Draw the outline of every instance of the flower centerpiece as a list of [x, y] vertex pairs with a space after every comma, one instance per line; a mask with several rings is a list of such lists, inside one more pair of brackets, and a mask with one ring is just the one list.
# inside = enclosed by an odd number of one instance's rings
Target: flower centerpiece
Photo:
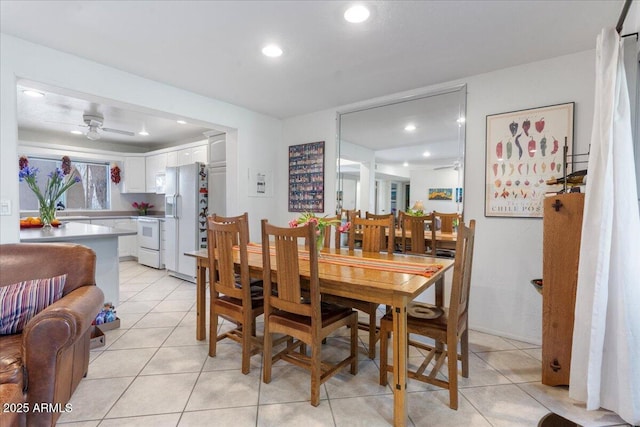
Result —
[[146, 216], [148, 212], [149, 209], [154, 207], [154, 205], [144, 202], [135, 202], [131, 204], [134, 208], [138, 210], [138, 214], [141, 216]]
[[57, 168], [48, 175], [48, 180], [42, 193], [37, 181], [38, 168], [33, 168], [29, 166], [29, 162], [27, 156], [21, 156], [19, 160], [19, 178], [20, 182], [24, 181], [37, 197], [39, 205], [39, 212], [41, 221], [44, 227], [49, 228], [55, 219], [57, 202], [68, 189], [75, 184], [81, 181], [80, 177], [71, 175], [71, 159], [67, 156], [63, 156], [61, 168]]
[[[304, 212], [299, 218], [291, 220], [288, 225], [292, 228], [302, 225], [306, 225], [310, 223], [315, 223], [317, 228], [316, 247], [318, 251], [324, 247], [325, 229], [329, 226], [341, 224], [339, 219], [325, 217], [317, 217], [314, 213], [308, 212]], [[351, 222], [347, 222], [343, 225], [339, 225], [338, 229], [341, 233], [348, 231], [351, 225]]]

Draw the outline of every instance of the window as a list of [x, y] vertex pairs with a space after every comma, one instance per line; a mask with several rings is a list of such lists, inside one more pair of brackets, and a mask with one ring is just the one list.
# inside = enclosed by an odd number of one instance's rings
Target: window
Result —
[[[110, 208], [109, 164], [72, 161], [72, 169], [71, 174], [80, 177], [81, 181], [68, 189], [59, 201], [65, 209], [88, 210], [106, 210]], [[38, 184], [42, 192], [48, 180], [48, 175], [57, 168], [61, 168], [61, 160], [57, 160], [29, 157], [29, 166], [38, 168]], [[20, 210], [38, 210], [38, 202], [36, 197], [24, 181], [19, 183]]]

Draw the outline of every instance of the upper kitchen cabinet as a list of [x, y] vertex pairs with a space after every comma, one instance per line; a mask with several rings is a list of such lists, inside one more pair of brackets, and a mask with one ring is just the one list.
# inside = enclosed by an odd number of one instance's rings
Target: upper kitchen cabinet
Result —
[[226, 164], [226, 139], [224, 134], [218, 135], [209, 139], [209, 166], [221, 166]]
[[[205, 144], [197, 146], [180, 149], [173, 153], [169, 153], [168, 157], [167, 166], [181, 166], [189, 164], [196, 162], [208, 163], [208, 146]], [[175, 156], [173, 155], [175, 152]]]
[[162, 153], [160, 154], [151, 155], [146, 157], [146, 192], [151, 193], [157, 193], [158, 191], [157, 185], [158, 181], [158, 174], [164, 174], [168, 161], [168, 157], [167, 153]]
[[144, 193], [147, 191], [146, 182], [146, 161], [145, 157], [124, 157], [124, 166], [121, 193]]

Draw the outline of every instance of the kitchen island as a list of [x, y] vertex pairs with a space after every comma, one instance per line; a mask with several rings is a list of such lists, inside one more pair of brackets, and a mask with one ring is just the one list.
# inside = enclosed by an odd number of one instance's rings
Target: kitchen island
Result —
[[119, 303], [119, 272], [118, 237], [138, 234], [136, 231], [120, 229], [104, 226], [73, 222], [69, 222], [59, 227], [54, 227], [49, 230], [37, 228], [20, 229], [20, 242], [25, 243], [67, 242], [80, 244], [89, 247], [96, 252], [96, 284], [104, 293], [106, 302], [110, 302], [117, 307]]

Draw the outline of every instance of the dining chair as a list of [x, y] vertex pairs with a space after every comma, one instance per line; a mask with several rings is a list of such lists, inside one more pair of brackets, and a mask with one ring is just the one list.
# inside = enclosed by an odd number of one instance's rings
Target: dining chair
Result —
[[[262, 287], [252, 287], [250, 283], [247, 248], [249, 232], [246, 213], [233, 222], [224, 223], [215, 221], [213, 216], [208, 217], [207, 223], [208, 247], [208, 257], [210, 265], [210, 318], [209, 341], [209, 356], [216, 357], [217, 342], [225, 338], [229, 338], [242, 344], [242, 374], [248, 374], [250, 370], [250, 357], [262, 351], [262, 342], [256, 338], [256, 318], [264, 312], [263, 296]], [[217, 335], [218, 321], [218, 315], [237, 324], [235, 328]], [[237, 246], [239, 253], [239, 273], [236, 273], [234, 258], [234, 246]]]
[[438, 247], [438, 243], [436, 237], [436, 232], [439, 227], [441, 233], [453, 233], [454, 229], [454, 222], [460, 223], [462, 219], [461, 215], [457, 213], [445, 213], [434, 211], [430, 214], [431, 218], [431, 230], [432, 234], [430, 243], [431, 245], [431, 252], [435, 256], [454, 258], [455, 256], [455, 250], [440, 248]]
[[[362, 250], [366, 252], [379, 252], [386, 251], [393, 254], [394, 230], [393, 215], [386, 215], [384, 219], [370, 219], [355, 217], [351, 222], [351, 227], [349, 231], [349, 250], [355, 250], [355, 233], [362, 233]], [[375, 358], [375, 346], [380, 336], [376, 318], [377, 311], [379, 304], [345, 297], [333, 296], [327, 296], [328, 300], [334, 303], [353, 308], [368, 314], [369, 322], [358, 321], [358, 329], [368, 331], [369, 335], [368, 344], [368, 356], [371, 360]], [[385, 245], [381, 244], [381, 237], [385, 237]]]
[[385, 250], [389, 253], [393, 253], [394, 249], [395, 232], [394, 225], [394, 218], [392, 214], [384, 215], [378, 215], [367, 213], [370, 218], [354, 218], [351, 222], [352, 225], [349, 231], [349, 250], [355, 250], [355, 238], [357, 233], [361, 234], [362, 238], [362, 250], [366, 252], [380, 252]]
[[[213, 213], [211, 216], [215, 222], [220, 223], [228, 224], [237, 222], [243, 220], [246, 225], [242, 226], [247, 228], [247, 241], [250, 241], [248, 229], [248, 225], [249, 221], [247, 212], [237, 216], [223, 216]], [[262, 278], [250, 278], [250, 283], [252, 287], [254, 287], [254, 292], [257, 291], [255, 287], [262, 287]], [[238, 267], [236, 264], [236, 272], [235, 274], [237, 283], [241, 279], [239, 274]], [[237, 234], [234, 238], [233, 244], [237, 246], [239, 243]]]
[[[294, 228], [283, 228], [274, 226], [262, 219], [262, 230], [263, 278], [265, 302], [264, 307], [264, 331], [263, 382], [270, 383], [272, 373], [272, 364], [281, 359], [309, 370], [311, 374], [311, 404], [318, 407], [320, 399], [320, 385], [337, 373], [345, 366], [350, 364], [350, 373], [355, 375], [358, 369], [357, 346], [357, 313], [349, 308], [321, 302], [319, 279], [318, 252], [316, 248], [316, 224], [311, 224]], [[335, 364], [322, 359], [321, 354], [322, 340], [336, 330], [344, 326], [350, 326], [350, 355]], [[273, 334], [282, 334], [292, 338], [283, 349], [273, 354]], [[308, 261], [301, 261], [299, 251], [299, 241], [303, 239], [309, 242]], [[270, 249], [271, 237], [275, 248], [275, 263], [272, 264]], [[272, 283], [277, 281], [278, 291], [277, 296], [271, 293]], [[308, 280], [303, 280], [300, 273], [308, 268]], [[306, 348], [308, 344], [311, 348], [311, 356], [307, 355]]]
[[340, 216], [335, 215], [337, 216], [325, 218], [330, 221], [336, 221], [335, 223], [330, 225], [326, 226], [325, 231], [325, 236], [323, 246], [323, 248], [327, 249], [331, 248], [331, 244], [333, 241], [333, 247], [339, 250], [340, 246], [341, 233], [338, 228], [341, 220]]
[[[450, 408], [458, 409], [458, 360], [461, 360], [461, 373], [466, 379], [469, 375], [468, 311], [475, 231], [475, 220], [471, 220], [468, 228], [462, 222], [458, 229], [451, 293], [448, 307], [439, 307], [424, 303], [414, 302], [410, 303], [407, 310], [408, 345], [427, 351], [424, 362], [414, 371], [408, 371], [408, 377], [444, 388], [449, 390]], [[393, 321], [392, 314], [387, 314], [381, 319], [380, 326], [381, 339], [380, 358], [380, 385], [387, 385], [387, 373], [393, 371], [393, 367], [388, 364], [388, 336], [393, 330]], [[411, 334], [424, 336], [435, 340], [435, 345], [430, 346], [411, 338]], [[439, 379], [437, 375], [447, 359], [447, 380]], [[428, 374], [424, 373], [433, 361], [433, 366]], [[460, 342], [460, 353], [458, 353], [458, 342]]]
[[[425, 255], [429, 249], [430, 252], [432, 247], [427, 247], [424, 236], [425, 237], [426, 225], [431, 223], [432, 219], [432, 215], [426, 216], [414, 216], [405, 214], [401, 216], [402, 225], [401, 228], [401, 243], [400, 250], [405, 253]], [[434, 233], [432, 231], [432, 239]]]

